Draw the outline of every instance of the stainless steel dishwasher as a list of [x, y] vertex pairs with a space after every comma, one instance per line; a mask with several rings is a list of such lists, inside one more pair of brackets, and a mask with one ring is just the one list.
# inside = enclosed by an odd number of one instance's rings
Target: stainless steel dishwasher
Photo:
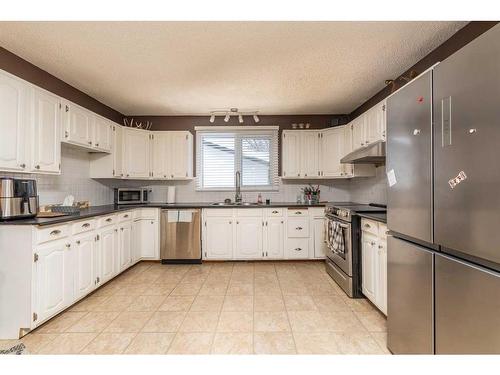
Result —
[[161, 211], [160, 223], [161, 227], [160, 237], [160, 251], [162, 263], [201, 263], [201, 224], [200, 215], [201, 211], [198, 209], [184, 209], [180, 210], [172, 209], [165, 209]]

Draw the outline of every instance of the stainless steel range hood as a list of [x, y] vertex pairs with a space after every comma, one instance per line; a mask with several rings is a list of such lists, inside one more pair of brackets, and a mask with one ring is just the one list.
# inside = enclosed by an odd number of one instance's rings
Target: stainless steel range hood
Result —
[[381, 165], [385, 164], [386, 148], [386, 143], [383, 141], [377, 141], [362, 148], [356, 150], [348, 154], [340, 160], [341, 163], [354, 164], [370, 164]]

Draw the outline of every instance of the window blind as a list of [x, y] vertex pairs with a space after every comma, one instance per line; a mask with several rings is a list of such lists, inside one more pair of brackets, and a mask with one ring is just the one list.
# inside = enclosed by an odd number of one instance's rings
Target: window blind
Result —
[[225, 131], [221, 129], [197, 131], [197, 148], [196, 152], [197, 184], [197, 190], [235, 190], [235, 172], [240, 170], [242, 190], [272, 190], [277, 188], [278, 184], [278, 130], [243, 130], [233, 129]]

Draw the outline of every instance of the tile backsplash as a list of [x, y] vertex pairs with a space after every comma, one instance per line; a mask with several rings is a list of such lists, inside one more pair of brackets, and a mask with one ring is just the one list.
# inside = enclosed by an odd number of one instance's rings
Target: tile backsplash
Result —
[[36, 180], [40, 205], [62, 203], [65, 197], [70, 194], [74, 196], [76, 201], [89, 200], [91, 205], [101, 205], [108, 204], [113, 202], [113, 190], [109, 187], [95, 180], [90, 179], [89, 171], [90, 167], [90, 161], [88, 152], [64, 144], [62, 145], [61, 166], [62, 171], [61, 175], [16, 174], [0, 172], [0, 177], [5, 176], [19, 178], [27, 178]]
[[387, 180], [385, 170], [385, 166], [376, 167], [376, 176], [367, 178], [351, 179], [349, 188], [350, 198], [353, 201], [361, 203], [374, 203], [387, 204]]
[[[63, 144], [61, 164], [62, 170], [62, 175], [13, 174], [0, 172], [0, 176], [36, 179], [41, 205], [62, 203], [64, 197], [70, 194], [74, 196], [76, 201], [89, 200], [91, 205], [113, 204], [113, 187], [135, 187], [146, 186], [151, 188], [152, 192], [151, 202], [165, 202], [167, 198], [167, 190], [169, 185], [176, 185], [176, 202], [205, 202], [222, 201], [226, 198], [234, 199], [234, 192], [229, 191], [219, 192], [206, 192], [196, 191], [196, 181], [178, 181], [174, 182], [160, 181], [153, 182], [149, 181], [108, 180], [92, 180], [89, 175], [89, 154], [85, 151]], [[353, 201], [363, 203], [386, 203], [387, 199], [385, 167], [377, 167], [376, 177], [347, 180], [340, 180], [322, 181], [320, 185], [322, 201]], [[296, 181], [281, 181], [278, 191], [269, 192], [263, 191], [262, 196], [264, 201], [268, 198], [276, 202], [295, 202], [297, 195], [302, 187], [307, 186], [307, 183]], [[243, 192], [243, 199], [247, 201], [257, 201], [258, 192]]]

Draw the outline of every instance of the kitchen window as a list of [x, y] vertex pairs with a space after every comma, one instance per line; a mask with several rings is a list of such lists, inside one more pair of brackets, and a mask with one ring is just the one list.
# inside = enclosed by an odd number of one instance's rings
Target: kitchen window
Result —
[[196, 127], [196, 162], [197, 190], [222, 191], [235, 189], [235, 175], [236, 171], [241, 171], [241, 184], [242, 190], [253, 191], [274, 190], [278, 188], [278, 127], [270, 126], [261, 126], [257, 127]]

